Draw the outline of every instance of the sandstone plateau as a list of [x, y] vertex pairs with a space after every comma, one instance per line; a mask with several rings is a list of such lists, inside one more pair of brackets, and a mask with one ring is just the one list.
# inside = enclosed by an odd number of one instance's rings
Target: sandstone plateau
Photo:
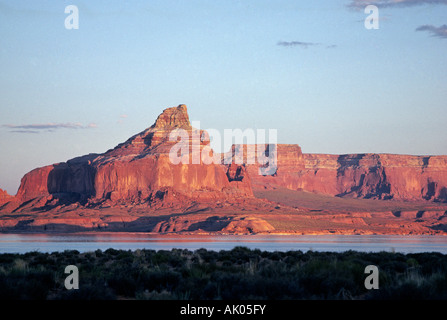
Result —
[[[163, 111], [153, 125], [103, 154], [91, 154], [33, 170], [23, 177], [17, 195], [11, 196], [0, 189], [0, 227], [3, 232], [99, 231], [128, 231], [170, 233], [217, 233], [320, 234], [324, 233], [347, 234], [445, 234], [447, 230], [447, 156], [420, 156], [381, 154], [351, 154], [347, 155], [305, 154], [298, 145], [285, 144], [254, 146], [243, 145], [244, 163], [235, 162], [235, 145], [228, 154], [214, 155], [222, 161], [208, 164], [196, 155], [206, 152], [213, 156], [205, 131], [191, 127], [186, 105], [180, 105]], [[180, 129], [188, 133], [186, 141], [190, 148], [185, 156], [189, 163], [174, 164], [168, 155], [178, 141], [170, 141], [171, 131]], [[256, 150], [261, 147], [277, 154], [276, 171], [260, 175], [260, 165], [248, 160], [254, 159]]]

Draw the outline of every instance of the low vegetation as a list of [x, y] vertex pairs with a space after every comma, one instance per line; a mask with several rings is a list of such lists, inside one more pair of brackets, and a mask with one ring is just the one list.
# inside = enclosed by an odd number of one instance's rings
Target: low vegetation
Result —
[[[176, 249], [169, 251], [140, 250], [128, 251], [109, 249], [105, 251], [86, 252], [70, 251], [49, 253], [31, 252], [24, 254], [0, 254], [0, 300], [9, 299], [81, 299], [85, 300], [128, 299], [316, 299], [447, 299], [447, 255], [436, 253], [404, 254], [389, 252], [367, 253], [349, 251], [341, 253], [308, 251], [270, 252], [249, 249], [244, 247], [237, 247], [232, 250], [219, 252], [202, 249], [194, 251]], [[67, 276], [64, 272], [66, 265], [76, 265], [79, 271], [79, 289], [67, 290], [63, 283]], [[367, 276], [364, 272], [367, 265], [376, 265], [379, 269], [379, 289], [366, 290], [364, 283]]]

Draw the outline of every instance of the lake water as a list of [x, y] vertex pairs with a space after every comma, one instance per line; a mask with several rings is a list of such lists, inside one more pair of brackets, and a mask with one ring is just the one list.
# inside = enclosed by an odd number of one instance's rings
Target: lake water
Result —
[[77, 250], [81, 252], [94, 251], [98, 249], [105, 250], [109, 248], [128, 250], [144, 249], [163, 250], [170, 250], [174, 248], [194, 250], [202, 248], [210, 250], [230, 250], [237, 246], [243, 246], [253, 249], [259, 249], [265, 251], [277, 251], [300, 250], [304, 252], [309, 250], [318, 251], [328, 251], [341, 252], [349, 250], [368, 252], [376, 252], [381, 251], [409, 253], [428, 252], [439, 252], [447, 254], [447, 236], [405, 236], [383, 235], [308, 235], [286, 236], [282, 235], [272, 236], [259, 235], [237, 236], [202, 236], [198, 235], [176, 236], [130, 233], [95, 233], [93, 234], [0, 234], [0, 253], [23, 253], [31, 251], [50, 252], [69, 250]]

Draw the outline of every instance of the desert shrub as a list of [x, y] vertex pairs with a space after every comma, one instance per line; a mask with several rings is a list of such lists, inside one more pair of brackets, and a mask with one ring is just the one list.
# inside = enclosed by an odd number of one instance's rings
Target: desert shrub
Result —
[[109, 288], [105, 286], [98, 283], [93, 283], [89, 284], [83, 285], [76, 290], [63, 290], [54, 298], [57, 300], [115, 300], [116, 296], [113, 291]]
[[41, 253], [43, 254], [37, 255], [31, 259], [28, 260], [29, 262], [30, 267], [35, 267], [40, 266], [48, 268], [52, 268], [52, 265], [53, 267], [55, 261], [54, 260], [49, 254]]
[[151, 256], [151, 262], [155, 265], [169, 265], [169, 264], [172, 259], [172, 257], [169, 251], [165, 250], [159, 250]]
[[205, 299], [203, 289], [210, 283], [210, 279], [202, 277], [201, 278], [195, 277], [185, 277], [187, 278], [182, 278], [180, 282], [177, 287], [174, 291], [178, 297], [186, 297], [193, 300], [198, 299]]
[[219, 295], [219, 287], [217, 283], [209, 281], [203, 288], [202, 294], [201, 295], [201, 299], [210, 300], [217, 299]]
[[364, 291], [364, 265], [359, 264], [348, 260], [341, 260], [331, 255], [329, 259], [323, 259], [316, 256], [302, 266], [299, 270], [299, 286], [313, 298], [330, 299], [337, 299], [340, 292], [349, 292], [350, 295], [356, 295]]
[[13, 254], [5, 253], [0, 255], [0, 265], [8, 264], [12, 262], [16, 259], [20, 257], [19, 256], [18, 254]]
[[125, 296], [132, 297], [134, 296], [138, 288], [138, 283], [136, 279], [130, 275], [123, 272], [118, 274], [117, 274], [107, 279], [108, 286], [113, 289], [116, 294]]
[[286, 264], [290, 265], [290, 266], [298, 264], [302, 261], [303, 261], [304, 255], [305, 254], [301, 251], [288, 251], [285, 256], [283, 260]]
[[108, 255], [109, 256], [116, 256], [121, 253], [120, 252], [121, 250], [114, 249], [112, 248], [108, 248], [110, 249], [106, 249], [104, 252], [104, 254]]
[[[447, 299], [447, 255], [434, 253], [411, 254], [407, 255], [389, 252], [368, 253], [352, 251], [340, 252], [304, 252], [299, 251], [277, 252], [253, 250], [243, 247], [237, 247], [231, 250], [213, 251], [202, 249], [193, 252], [184, 249], [127, 251], [111, 249], [86, 253], [71, 251], [48, 253], [31, 252], [26, 254], [0, 254], [0, 299], [67, 299], [100, 300], [121, 298], [156, 299], [352, 299]], [[70, 264], [77, 265], [80, 273], [80, 290], [66, 290], [64, 286], [64, 267]], [[379, 266], [380, 290], [366, 290], [364, 286], [364, 268], [370, 264]]]
[[283, 253], [278, 251], [273, 251], [275, 252], [268, 252], [268, 254], [263, 256], [263, 257], [274, 261], [278, 261], [282, 259], [283, 257]]
[[139, 284], [140, 288], [145, 290], [152, 291], [157, 291], [161, 292], [161, 291], [165, 290], [169, 292], [175, 290], [179, 284], [181, 280], [181, 275], [179, 272], [169, 271], [152, 271], [146, 272], [141, 274], [139, 278]]
[[139, 300], [176, 300], [180, 299], [180, 300], [189, 298], [187, 296], [183, 297], [184, 296], [178, 297], [172, 294], [172, 292], [162, 291], [161, 292], [155, 291], [150, 291], [146, 290], [144, 291], [140, 291], [136, 293], [136, 299]]
[[96, 258], [100, 258], [104, 257], [104, 253], [99, 249], [98, 249], [94, 251]]
[[200, 249], [195, 251], [195, 253], [199, 255], [202, 260], [207, 263], [209, 263], [217, 261], [219, 254], [217, 252], [204, 249]]
[[52, 273], [44, 271], [42, 272], [33, 271], [29, 272], [12, 272], [8, 274], [0, 274], [0, 300], [42, 300], [47, 298], [49, 292], [54, 286], [54, 278]]
[[431, 274], [438, 271], [447, 270], [447, 256], [442, 254], [432, 252], [434, 253], [425, 253], [413, 254], [409, 255], [409, 257], [416, 260], [418, 264], [419, 269], [422, 274]]

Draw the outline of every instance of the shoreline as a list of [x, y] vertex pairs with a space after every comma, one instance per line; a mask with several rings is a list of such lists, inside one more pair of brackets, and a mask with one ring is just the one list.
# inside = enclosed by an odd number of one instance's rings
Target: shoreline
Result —
[[145, 235], [157, 237], [180, 237], [178, 238], [193, 236], [191, 237], [198, 236], [207, 237], [242, 236], [253, 237], [260, 236], [264, 237], [273, 236], [271, 237], [280, 236], [406, 236], [410, 237], [415, 236], [438, 236], [447, 237], [447, 233], [437, 232], [416, 232], [412, 231], [408, 233], [397, 232], [393, 233], [365, 232], [346, 232], [348, 233], [340, 232], [323, 231], [299, 232], [268, 232], [246, 233], [195, 232], [163, 232], [127, 231], [100, 231], [96, 230], [76, 231], [45, 231], [41, 230], [37, 231], [23, 230], [11, 230], [9, 231], [0, 231], [0, 235], [17, 234], [24, 235], [28, 234], [35, 235], [39, 234], [44, 235], [120, 235], [124, 234], [133, 235]]

